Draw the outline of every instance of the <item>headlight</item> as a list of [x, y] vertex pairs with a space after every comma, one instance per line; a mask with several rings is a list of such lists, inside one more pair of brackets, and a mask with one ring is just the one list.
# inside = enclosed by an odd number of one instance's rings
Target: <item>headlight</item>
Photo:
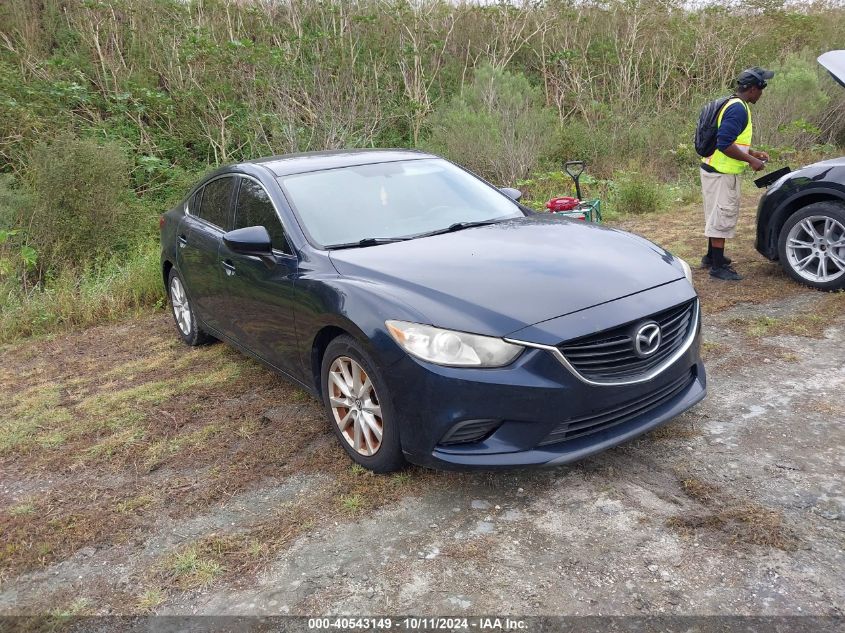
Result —
[[679, 262], [688, 281], [692, 284], [693, 280], [692, 277], [692, 273], [690, 267], [685, 260], [681, 258], [676, 258]]
[[460, 367], [499, 367], [509, 364], [523, 351], [524, 347], [503, 341], [502, 339], [443, 329], [421, 324], [389, 320], [385, 324], [390, 334], [403, 349], [412, 355], [423, 360], [440, 365]]

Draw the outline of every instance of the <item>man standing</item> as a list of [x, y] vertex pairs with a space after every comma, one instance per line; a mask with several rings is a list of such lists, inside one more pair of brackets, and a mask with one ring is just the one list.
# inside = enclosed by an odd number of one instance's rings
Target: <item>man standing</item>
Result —
[[762, 170], [769, 157], [767, 153], [750, 149], [752, 134], [752, 124], [750, 106], [758, 101], [774, 72], [756, 66], [742, 72], [737, 79], [736, 91], [721, 109], [717, 119], [717, 134], [716, 149], [713, 154], [702, 159], [700, 172], [705, 216], [705, 235], [708, 239], [708, 252], [702, 259], [702, 267], [710, 267], [710, 275], [718, 280], [738, 281], [742, 278], [731, 265], [731, 260], [724, 255], [725, 239], [734, 238], [740, 205], [740, 175], [748, 164], [755, 172]]

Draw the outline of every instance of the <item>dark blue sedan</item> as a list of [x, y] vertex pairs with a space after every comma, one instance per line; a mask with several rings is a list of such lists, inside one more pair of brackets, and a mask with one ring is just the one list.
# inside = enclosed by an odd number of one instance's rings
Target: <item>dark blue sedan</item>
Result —
[[352, 460], [379, 473], [398, 469], [408, 462], [443, 468], [482, 468], [563, 464], [611, 447], [666, 422], [705, 397], [705, 371], [699, 356], [700, 309], [687, 264], [653, 243], [625, 232], [529, 211], [518, 203], [519, 191], [497, 188], [442, 158], [413, 151], [377, 150], [318, 153], [274, 157], [228, 166], [203, 179], [182, 202], [162, 217], [162, 270], [180, 337], [191, 346], [217, 337], [269, 365], [322, 400], [329, 423]]

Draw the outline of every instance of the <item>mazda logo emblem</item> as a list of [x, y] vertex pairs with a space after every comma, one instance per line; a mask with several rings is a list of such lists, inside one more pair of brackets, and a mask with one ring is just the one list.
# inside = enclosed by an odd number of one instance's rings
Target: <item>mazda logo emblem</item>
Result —
[[655, 353], [658, 349], [661, 343], [661, 330], [659, 325], [654, 322], [650, 322], [643, 325], [638, 329], [634, 337], [634, 349], [638, 356], [643, 357], [648, 357]]

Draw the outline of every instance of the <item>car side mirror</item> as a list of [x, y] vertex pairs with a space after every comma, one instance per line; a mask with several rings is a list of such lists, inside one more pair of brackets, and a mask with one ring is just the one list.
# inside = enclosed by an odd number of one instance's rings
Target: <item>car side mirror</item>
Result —
[[514, 201], [517, 202], [521, 199], [522, 195], [521, 191], [517, 189], [508, 187], [500, 188], [501, 192]]
[[233, 252], [245, 255], [264, 256], [268, 256], [272, 254], [272, 246], [271, 239], [267, 230], [264, 226], [251, 226], [227, 232], [223, 236], [224, 244]]

